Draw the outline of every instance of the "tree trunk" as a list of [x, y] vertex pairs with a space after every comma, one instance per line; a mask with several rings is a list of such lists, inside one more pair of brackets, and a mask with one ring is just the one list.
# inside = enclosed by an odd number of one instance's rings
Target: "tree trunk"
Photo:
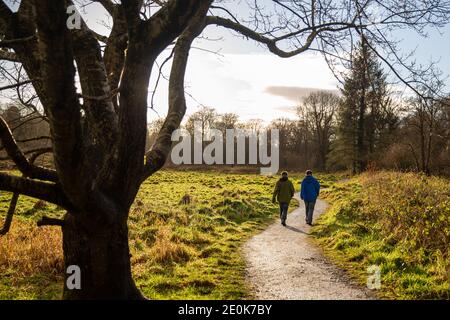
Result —
[[366, 93], [364, 88], [363, 88], [360, 99], [359, 106], [359, 110], [357, 126], [357, 149], [356, 153], [357, 157], [357, 164], [356, 173], [360, 173], [366, 170], [367, 162], [366, 156], [367, 156], [366, 152], [365, 141], [365, 122], [366, 102], [365, 97]]
[[128, 231], [126, 214], [113, 221], [105, 222], [95, 221], [94, 217], [99, 214], [73, 214], [69, 212], [65, 217], [63, 229], [63, 244], [65, 268], [75, 265], [80, 268], [81, 284], [81, 289], [69, 289], [67, 282], [72, 273], [66, 273], [63, 297], [67, 300], [102, 299], [145, 299], [135, 285], [131, 275], [130, 255], [128, 243]]
[[426, 172], [425, 157], [425, 133], [423, 116], [424, 115], [420, 114], [420, 146], [421, 164], [421, 170], [422, 172]]

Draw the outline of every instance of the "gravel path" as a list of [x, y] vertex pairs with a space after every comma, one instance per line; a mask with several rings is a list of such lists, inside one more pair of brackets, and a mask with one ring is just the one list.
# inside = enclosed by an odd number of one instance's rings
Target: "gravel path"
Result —
[[[256, 299], [306, 300], [311, 299], [373, 299], [369, 290], [356, 284], [340, 269], [325, 258], [322, 253], [321, 249], [311, 242], [309, 234], [310, 226], [305, 224], [305, 212], [303, 203], [301, 200], [300, 207], [288, 215], [287, 222], [287, 227], [283, 227], [278, 220], [264, 231], [250, 239], [244, 246], [244, 251], [247, 261], [247, 280], [252, 288], [252, 297]], [[327, 205], [325, 201], [318, 200], [315, 208], [314, 219], [325, 211]]]

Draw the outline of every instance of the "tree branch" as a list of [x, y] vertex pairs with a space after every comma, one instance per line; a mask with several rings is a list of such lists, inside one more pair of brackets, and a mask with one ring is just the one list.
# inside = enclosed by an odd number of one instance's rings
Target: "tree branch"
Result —
[[49, 136], [35, 136], [37, 137], [22, 139], [17, 139], [16, 141], [20, 143], [24, 143], [29, 142], [40, 140], [49, 140], [53, 139]]
[[178, 38], [173, 51], [173, 60], [169, 82], [169, 110], [163, 125], [151, 150], [146, 155], [146, 163], [142, 181], [161, 168], [164, 164], [170, 151], [172, 142], [171, 139], [172, 132], [178, 128], [182, 120], [186, 110], [186, 105], [184, 87], [184, 80], [189, 53], [192, 43], [197, 36], [199, 36], [206, 26], [205, 23], [207, 8], [197, 13], [186, 28]]
[[0, 43], [0, 48], [11, 48], [11, 46], [18, 43], [23, 42], [29, 41], [35, 39], [35, 35], [33, 35], [28, 37], [16, 39], [1, 40]]
[[0, 91], [2, 91], [16, 88], [20, 86], [28, 84], [33, 82], [35, 80], [26, 80], [24, 81], [18, 82], [14, 84], [8, 85], [1, 87], [0, 86]]
[[43, 226], [64, 226], [64, 220], [60, 219], [43, 216], [38, 222], [37, 220], [37, 225], [38, 227]]
[[[111, 90], [104, 62], [99, 44], [94, 34], [82, 20], [81, 29], [72, 29], [74, 56], [77, 64], [84, 103], [84, 109], [86, 113], [86, 119], [89, 123], [91, 139], [97, 141], [97, 144], [108, 151], [117, 141], [118, 131], [118, 119], [112, 101], [112, 99], [116, 93]], [[106, 160], [101, 159], [102, 162]]]
[[[35, 155], [36, 154], [39, 156], [46, 153], [50, 153], [53, 151], [51, 147], [42, 147], [44, 148], [40, 148], [23, 151], [24, 156], [25, 155], [32, 154], [30, 158], [29, 162], [33, 162], [31, 160]], [[8, 156], [4, 157], [0, 157], [0, 160], [10, 160], [12, 159]], [[50, 180], [45, 180], [48, 181]]]
[[[180, 35], [197, 13], [210, 6], [212, 0], [187, 0], [183, 1], [173, 0], [168, 1], [163, 7], [148, 20], [136, 22], [136, 5], [140, 8], [138, 0], [121, 1], [127, 18], [129, 39], [124, 69], [121, 80], [119, 100], [120, 104], [119, 115], [119, 146], [117, 152], [117, 160], [113, 165], [113, 174], [108, 175], [114, 178], [114, 182], [110, 179], [112, 189], [124, 188], [129, 190], [127, 198], [122, 201], [127, 205], [132, 202], [135, 194], [139, 188], [144, 168], [145, 145], [147, 125], [148, 87], [153, 65], [158, 55]], [[119, 186], [117, 181], [121, 181]]]
[[53, 152], [52, 151], [52, 148], [39, 148], [41, 149], [36, 149], [32, 151], [32, 155], [30, 156], [29, 161], [32, 163], [34, 163], [36, 159], [44, 154]]
[[60, 188], [57, 184], [50, 183], [34, 180], [27, 178], [15, 176], [0, 172], [0, 190], [9, 191], [9, 192], [18, 193], [46, 201], [69, 209], [73, 208], [73, 207]]
[[[20, 194], [16, 192], [14, 192], [12, 198], [11, 198], [9, 207], [5, 220], [3, 227], [0, 232], [0, 235], [4, 235], [9, 232], [10, 228], [12, 222], [16, 207]], [[36, 153], [30, 160], [30, 162], [32, 165], [39, 155]]]
[[10, 203], [9, 207], [5, 220], [4, 224], [1, 230], [0, 231], [0, 236], [4, 235], [9, 232], [10, 228], [13, 218], [18, 200], [19, 196], [19, 193], [13, 193]]
[[100, 34], [92, 30], [91, 31], [92, 33], [97, 40], [105, 44], [107, 44], [108, 40], [108, 37]]
[[[128, 44], [128, 33], [126, 19], [123, 10], [119, 7], [117, 7], [112, 17], [113, 21], [113, 25], [105, 48], [103, 57], [110, 88], [118, 88], [124, 65], [126, 49]], [[118, 113], [119, 107], [117, 96], [112, 99], [112, 100], [116, 113]]]
[[40, 71], [45, 79], [42, 83], [45, 100], [43, 104], [49, 121], [53, 139], [53, 150], [55, 165], [58, 171], [59, 181], [68, 198], [75, 203], [83, 205], [86, 194], [79, 191], [86, 187], [87, 180], [85, 174], [85, 146], [82, 131], [80, 105], [76, 90], [75, 81], [76, 72], [74, 64], [74, 46], [77, 42], [73, 40], [71, 33], [66, 24], [66, 1], [40, 0], [36, 7], [36, 16], [39, 44], [38, 51], [42, 61]]
[[318, 34], [318, 30], [312, 29], [304, 44], [300, 47], [292, 51], [285, 51], [277, 47], [277, 43], [278, 39], [276, 38], [272, 39], [262, 35], [241, 24], [235, 22], [226, 18], [211, 16], [206, 17], [206, 24], [211, 25], [215, 24], [216, 25], [231, 29], [249, 38], [258, 42], [266, 45], [270, 52], [271, 52], [282, 58], [288, 58], [299, 54], [309, 49], [312, 43]]

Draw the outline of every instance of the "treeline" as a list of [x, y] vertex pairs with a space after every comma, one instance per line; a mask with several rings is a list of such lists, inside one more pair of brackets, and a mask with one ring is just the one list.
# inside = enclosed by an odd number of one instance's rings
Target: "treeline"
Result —
[[[280, 138], [280, 169], [303, 170], [307, 168], [324, 171], [350, 170], [354, 173], [359, 173], [371, 168], [381, 168], [405, 171], [421, 171], [429, 174], [450, 175], [450, 98], [438, 98], [429, 93], [419, 94], [401, 97], [394, 92], [379, 62], [363, 39], [351, 60], [351, 67], [348, 71], [339, 92], [319, 91], [309, 94], [296, 109], [297, 119], [279, 118], [266, 125], [260, 118], [242, 122], [237, 115], [232, 113], [219, 114], [214, 108], [204, 107], [187, 118], [184, 128], [192, 133], [194, 121], [202, 122], [202, 132], [207, 128], [215, 128], [225, 132], [225, 129], [245, 129], [256, 132], [262, 129], [279, 128]], [[157, 120], [149, 124], [149, 136], [148, 147], [152, 144], [163, 121]]]
[[[431, 92], [401, 97], [392, 89], [380, 64], [363, 39], [351, 59], [351, 67], [348, 71], [339, 91], [319, 91], [311, 93], [297, 106], [295, 119], [278, 118], [266, 125], [261, 119], [243, 121], [234, 113], [218, 113], [214, 108], [203, 107], [188, 117], [182, 126], [192, 134], [195, 122], [200, 122], [203, 134], [209, 128], [219, 129], [225, 134], [225, 129], [242, 129], [255, 133], [265, 129], [278, 129], [280, 141], [280, 169], [303, 170], [310, 168], [320, 171], [350, 170], [355, 174], [371, 168], [392, 169], [403, 171], [419, 171], [431, 174], [450, 176], [450, 98], [435, 97]], [[19, 146], [28, 158], [36, 158], [39, 164], [52, 165], [50, 130], [45, 116], [36, 108], [20, 104], [0, 105], [0, 114], [10, 127]], [[163, 123], [162, 119], [149, 123], [147, 148], [151, 147]], [[0, 148], [0, 159], [5, 160], [9, 158], [1, 145]], [[13, 167], [13, 162], [4, 161], [2, 167]], [[245, 158], [249, 159], [247, 146]]]

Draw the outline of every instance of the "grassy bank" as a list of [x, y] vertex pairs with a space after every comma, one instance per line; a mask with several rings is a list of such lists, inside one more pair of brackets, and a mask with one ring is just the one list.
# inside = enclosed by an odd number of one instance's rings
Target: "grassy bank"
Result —
[[450, 269], [450, 182], [444, 179], [409, 173], [405, 174], [399, 173], [381, 172], [379, 173], [368, 173], [332, 186], [322, 194], [331, 204], [329, 210], [319, 220], [318, 225], [313, 228], [313, 233], [320, 245], [324, 247], [326, 254], [365, 284], [367, 279], [367, 266], [376, 265], [381, 268], [381, 287], [378, 291], [380, 297], [400, 299], [435, 299], [439, 298], [450, 299], [450, 285], [449, 281]]
[[[247, 297], [248, 291], [244, 279], [245, 263], [240, 250], [241, 244], [254, 233], [265, 228], [278, 214], [278, 208], [270, 200], [277, 177], [267, 177], [256, 174], [236, 174], [216, 172], [191, 172], [161, 171], [145, 181], [131, 210], [129, 221], [132, 270], [138, 286], [147, 297], [154, 299], [235, 299]], [[59, 299], [61, 294], [63, 268], [60, 231], [55, 227], [38, 228], [35, 223], [43, 215], [61, 217], [65, 211], [51, 205], [21, 195], [10, 233], [0, 239], [0, 299]], [[2, 223], [11, 197], [10, 193], [0, 192], [0, 223]], [[329, 175], [321, 177], [323, 186], [329, 186], [340, 177]], [[291, 176], [297, 190], [301, 174]], [[292, 209], [297, 204], [293, 201]]]

